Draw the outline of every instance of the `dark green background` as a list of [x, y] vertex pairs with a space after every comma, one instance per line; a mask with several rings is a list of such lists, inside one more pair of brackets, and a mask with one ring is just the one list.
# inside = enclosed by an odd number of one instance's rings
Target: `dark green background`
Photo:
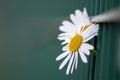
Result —
[[[58, 27], [60, 26], [63, 20], [69, 20], [69, 15], [75, 11], [76, 9], [80, 9], [81, 10], [85, 7], [86, 7], [89, 15], [92, 16], [101, 13], [110, 9], [118, 5], [120, 1], [118, 0], [0, 0], [0, 80], [119, 80], [119, 73], [117, 65], [115, 63], [115, 57], [113, 58], [117, 53], [116, 47], [118, 47], [116, 41], [119, 35], [120, 25], [114, 24], [101, 24], [100, 33], [99, 31], [98, 41], [96, 38], [93, 42], [97, 48], [98, 52], [96, 56], [92, 54], [88, 57], [90, 63], [86, 64], [82, 63], [80, 59], [79, 58], [79, 63], [77, 71], [76, 69], [73, 74], [68, 76], [65, 75], [66, 67], [63, 70], [59, 71], [58, 68], [61, 62], [62, 61], [56, 62], [55, 60], [58, 55], [62, 52], [60, 42], [56, 38], [59, 33]], [[114, 27], [114, 26], [119, 26], [115, 28]]]

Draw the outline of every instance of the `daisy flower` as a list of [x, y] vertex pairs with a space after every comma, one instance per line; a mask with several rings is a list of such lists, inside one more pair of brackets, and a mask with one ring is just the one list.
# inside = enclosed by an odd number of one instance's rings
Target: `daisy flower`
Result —
[[87, 63], [88, 62], [87, 59], [86, 55], [90, 55], [90, 50], [94, 49], [95, 48], [91, 45], [87, 43], [90, 40], [95, 36], [99, 34], [98, 33], [99, 25], [97, 24], [92, 23], [89, 18], [85, 7], [83, 12], [79, 10], [77, 10], [75, 11], [75, 15], [73, 14], [70, 15], [70, 18], [72, 22], [66, 21], [66, 20], [62, 23], [63, 25], [59, 27], [60, 31], [64, 32], [60, 34], [59, 33], [58, 38], [59, 40], [63, 40], [62, 45], [66, 45], [62, 48], [63, 52], [63, 53], [59, 55], [56, 59], [56, 61], [58, 61], [64, 58], [64, 61], [60, 64], [59, 69], [60, 71], [68, 62], [67, 71], [66, 69], [66, 74], [67, 76], [70, 72], [72, 74], [74, 69], [77, 69], [78, 63], [78, 57], [79, 55], [83, 63]]

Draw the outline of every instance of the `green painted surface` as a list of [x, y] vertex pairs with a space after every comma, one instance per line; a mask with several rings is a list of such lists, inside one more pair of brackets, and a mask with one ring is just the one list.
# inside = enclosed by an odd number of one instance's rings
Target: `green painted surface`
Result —
[[[119, 49], [120, 48], [119, 45], [120, 45], [119, 43], [120, 37], [119, 39], [120, 35], [119, 37], [120, 33], [120, 24], [110, 23], [107, 23], [99, 25], [101, 26], [100, 29], [98, 38], [97, 49], [96, 61], [95, 68], [96, 66], [95, 71], [95, 73], [94, 80], [120, 80], [120, 71], [119, 69], [120, 67], [118, 66], [120, 61], [119, 58], [119, 56], [118, 56], [120, 52]], [[113, 8], [118, 6], [120, 2], [119, 0], [99, 0], [99, 10], [96, 11], [99, 13], [101, 13], [109, 10]]]
[[[119, 56], [118, 56], [120, 52], [119, 51], [119, 38], [120, 30], [119, 32], [120, 28], [119, 25], [113, 24], [107, 24], [103, 25], [100, 25], [104, 27], [101, 27], [98, 39], [98, 51], [96, 59], [96, 69], [95, 76], [95, 80], [120, 80], [120, 76], [119, 65], [118, 67], [119, 63], [119, 59], [118, 61]], [[114, 26], [116, 27], [113, 27]]]
[[100, 32], [99, 33], [99, 37], [93, 40], [93, 44], [95, 45], [98, 52], [96, 56], [92, 54], [88, 57], [89, 61], [88, 65], [81, 62], [80, 58], [79, 57], [79, 62], [78, 69], [74, 71], [73, 75], [65, 76], [66, 66], [63, 70], [59, 71], [58, 68], [60, 64], [63, 61], [56, 62], [55, 60], [58, 55], [62, 52], [60, 42], [56, 38], [59, 33], [58, 27], [61, 25], [62, 21], [66, 19], [69, 20], [69, 15], [75, 11], [77, 9], [81, 9], [81, 10], [85, 7], [86, 7], [90, 16], [92, 16], [101, 13], [110, 9], [113, 7], [117, 6], [119, 2], [118, 3], [119, 0], [86, 0], [9, 0], [1, 0], [0, 3], [0, 11], [1, 9], [0, 18], [0, 80], [119, 80], [119, 71], [116, 65], [115, 60], [115, 56], [117, 55], [115, 51], [117, 51], [117, 43], [116, 39], [119, 35], [119, 32], [120, 28], [118, 27], [114, 28], [113, 26], [119, 26], [119, 23], [118, 25], [114, 24], [101, 24]]
[[0, 44], [0, 80], [78, 80], [76, 79], [88, 80], [91, 72], [89, 66], [89, 64], [85, 64], [81, 62], [80, 57], [79, 60], [79, 65], [78, 69], [74, 71], [74, 74], [67, 76], [65, 75], [66, 67], [62, 70], [60, 72], [58, 68], [61, 62], [62, 61], [56, 62], [55, 60], [58, 55], [62, 52], [60, 42], [56, 39], [59, 32], [58, 28], [62, 23], [62, 21], [66, 19], [69, 20], [69, 15], [75, 11], [76, 9], [80, 9], [82, 10], [85, 6], [88, 10], [88, 13], [91, 15], [95, 14], [93, 13], [94, 9], [92, 5], [94, 5], [94, 1], [88, 0], [37, 0], [1, 0], [0, 3], [0, 7], [1, 11], [0, 16], [0, 37], [1, 35]]

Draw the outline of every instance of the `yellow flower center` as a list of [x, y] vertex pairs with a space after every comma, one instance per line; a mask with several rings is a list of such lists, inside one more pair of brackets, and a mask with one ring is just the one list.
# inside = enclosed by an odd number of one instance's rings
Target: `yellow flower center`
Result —
[[[79, 34], [75, 33], [77, 34], [72, 38], [70, 42], [69, 47], [70, 52], [74, 53], [75, 52], [78, 50], [82, 43], [83, 37]], [[91, 24], [92, 23], [88, 24], [82, 27], [80, 31], [82, 32], [88, 28]]]
[[76, 33], [76, 34], [71, 40], [69, 46], [69, 50], [72, 52], [76, 52], [80, 46], [82, 42], [83, 39], [82, 36]]

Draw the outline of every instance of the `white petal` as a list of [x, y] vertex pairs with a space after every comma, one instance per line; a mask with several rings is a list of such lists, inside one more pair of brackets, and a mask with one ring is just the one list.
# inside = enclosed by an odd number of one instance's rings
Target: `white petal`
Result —
[[70, 53], [61, 64], [59, 67], [59, 70], [61, 70], [66, 64], [69, 60], [71, 56], [71, 53]]
[[63, 51], [67, 51], [68, 49], [68, 44], [66, 45], [62, 48]]
[[65, 40], [68, 44], [70, 41], [70, 39], [66, 38]]
[[91, 50], [95, 48], [91, 45], [87, 43], [82, 43], [82, 46], [87, 49]]
[[87, 11], [85, 7], [84, 9], [83, 14], [85, 17], [88, 17]]
[[92, 32], [90, 31], [94, 31], [96, 25], [94, 24], [93, 24], [90, 26], [82, 32], [82, 35], [86, 36], [85, 35], [85, 34], [90, 35], [88, 34]]
[[74, 59], [74, 54], [72, 54], [72, 56], [70, 60], [66, 71], [66, 75], [68, 75], [70, 71], [71, 66]]
[[57, 37], [58, 40], [64, 40], [64, 42], [69, 43], [71, 39], [70, 39], [66, 37], [67, 38], [61, 37]]
[[69, 43], [65, 41], [64, 41], [60, 44], [63, 45]]
[[87, 63], [88, 62], [86, 56], [84, 54], [80, 49], [79, 52], [81, 59], [84, 63]]
[[71, 22], [71, 25], [70, 22], [66, 21], [63, 21], [63, 25], [59, 27], [59, 31], [60, 30], [64, 32], [71, 33], [75, 33], [76, 29], [77, 30], [75, 26], [74, 27]]
[[58, 35], [59, 37], [66, 36], [70, 37], [71, 35], [71, 33], [69, 33], [65, 32], [67, 33], [62, 33]]
[[63, 36], [62, 37], [58, 37], [56, 38], [60, 40], [71, 39], [69, 37]]
[[56, 59], [56, 61], [60, 60], [67, 56], [69, 53], [68, 51], [65, 52], [59, 55]]
[[82, 45], [81, 46], [81, 51], [87, 55], [90, 55], [90, 51], [85, 47]]
[[84, 22], [84, 18], [81, 11], [80, 10], [76, 10], [75, 12], [77, 19], [79, 22], [79, 24], [81, 24], [79, 27], [81, 26], [81, 28], [84, 24], [85, 26]]
[[99, 27], [98, 28], [99, 25], [92, 24], [92, 25], [82, 32], [81, 35], [82, 35], [84, 39], [92, 35], [93, 34], [94, 34], [98, 33]]
[[75, 63], [75, 69], [77, 69], [78, 63], [78, 52], [76, 52], [75, 55], [75, 61], [76, 65]]
[[85, 38], [82, 42], [86, 42], [90, 40], [94, 37], [98, 35], [98, 33], [94, 33], [96, 34], [93, 34]]
[[71, 73], [72, 75], [73, 71], [75, 64], [75, 59], [74, 59], [71, 70]]
[[[70, 39], [77, 33], [63, 33], [59, 34], [57, 39], [61, 40], [61, 38], [58, 37], [64, 37], [64, 39], [66, 38]], [[62, 39], [62, 40], [63, 40], [63, 39]]]
[[74, 30], [76, 31], [76, 29], [77, 29], [75, 25], [68, 21], [63, 21], [62, 25], [63, 24], [65, 26], [69, 27]]
[[89, 24], [90, 23], [90, 19], [89, 19], [86, 8], [85, 7], [83, 12], [84, 20], [85, 24]]
[[60, 31], [67, 32], [67, 30], [64, 26], [60, 26], [59, 29]]
[[75, 25], [79, 25], [79, 21], [76, 19], [75, 15], [71, 14], [70, 17], [72, 21]]
[[70, 27], [64, 26], [60, 26], [59, 29], [60, 31], [70, 33], [74, 33], [75, 31]]

